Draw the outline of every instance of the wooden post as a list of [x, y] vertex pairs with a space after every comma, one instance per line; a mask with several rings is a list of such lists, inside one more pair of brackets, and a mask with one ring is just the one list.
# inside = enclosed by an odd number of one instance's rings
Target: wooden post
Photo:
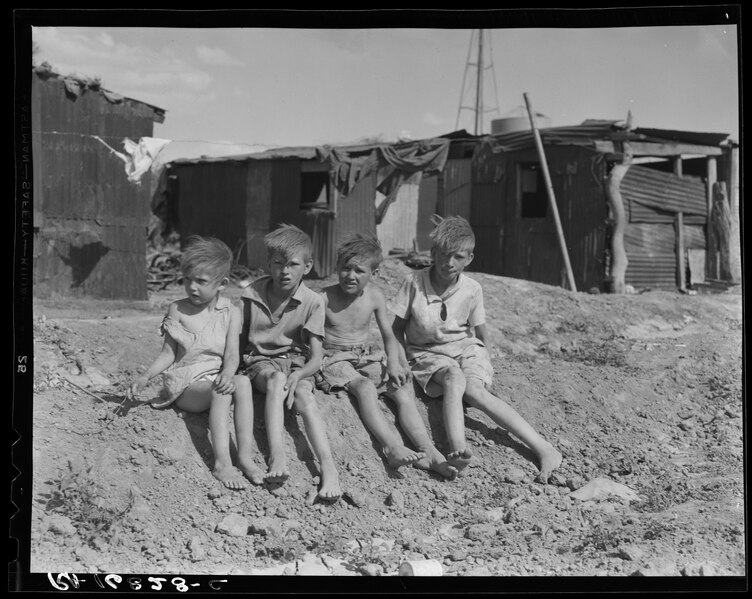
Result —
[[606, 194], [614, 224], [611, 237], [611, 264], [610, 273], [612, 281], [612, 292], [619, 294], [625, 293], [626, 288], [625, 279], [626, 270], [628, 265], [628, 259], [624, 245], [624, 235], [628, 219], [620, 189], [620, 184], [631, 165], [633, 156], [631, 145], [626, 140], [621, 146], [621, 161], [613, 166], [609, 173]]
[[715, 263], [713, 278], [728, 282], [733, 282], [733, 277], [731, 265], [731, 233], [733, 229], [733, 222], [727, 198], [725, 182], [718, 182], [713, 186], [714, 198], [714, 204], [711, 212], [710, 227]]
[[728, 179], [727, 188], [728, 198], [731, 221], [731, 226], [729, 247], [730, 275], [732, 283], [737, 284], [741, 283], [742, 276], [741, 271], [740, 211], [739, 201], [740, 199], [738, 187], [739, 173], [739, 151], [738, 146], [731, 146], [729, 153]]
[[552, 184], [540, 135], [535, 123], [534, 114], [527, 93], [523, 93], [533, 133], [547, 188], [548, 197], [554, 219], [561, 252], [564, 260], [569, 286], [572, 291], [577, 291], [561, 224]]
[[673, 157], [673, 170], [674, 174], [678, 176], [682, 176], [683, 172], [683, 166], [682, 159], [681, 155]]
[[708, 218], [710, 217], [713, 203], [713, 189], [717, 179], [717, 162], [715, 156], [709, 156], [707, 159], [707, 183], [706, 192], [707, 196]]
[[685, 244], [684, 240], [683, 221], [683, 212], [678, 212], [675, 217], [676, 239], [676, 246], [678, 283], [679, 289], [683, 291], [686, 289], [685, 272], [686, 269], [684, 255], [684, 248]]

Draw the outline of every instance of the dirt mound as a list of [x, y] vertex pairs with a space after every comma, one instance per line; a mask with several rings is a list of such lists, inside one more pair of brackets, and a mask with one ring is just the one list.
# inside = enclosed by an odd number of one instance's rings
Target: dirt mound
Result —
[[[533, 482], [537, 469], [529, 449], [478, 411], [467, 409], [468, 440], [478, 460], [459, 481], [448, 482], [420, 469], [389, 470], [358, 416], [356, 406], [346, 395], [318, 395], [345, 496], [333, 506], [314, 502], [318, 471], [299, 416], [290, 412], [285, 420], [292, 478], [283, 486], [229, 491], [213, 478], [207, 416], [156, 410], [124, 400], [125, 385], [157, 355], [161, 341], [157, 331], [168, 302], [182, 296], [182, 288], [170, 287], [135, 305], [90, 301], [34, 302], [33, 484], [31, 514], [32, 572], [115, 572], [122, 573], [395, 575], [402, 560], [434, 558], [443, 564], [444, 575], [563, 576], [617, 575], [743, 575], [745, 571], [742, 412], [742, 302], [738, 288], [722, 294], [689, 296], [666, 292], [616, 296], [573, 293], [554, 287], [478, 273], [468, 273], [483, 284], [495, 375], [493, 388], [564, 453], [564, 463], [548, 486]], [[440, 401], [419, 400], [419, 407], [439, 448], [446, 451]], [[393, 259], [384, 264], [377, 282], [390, 295], [410, 268]], [[267, 453], [261, 397], [256, 397], [257, 464], [262, 467]], [[384, 414], [394, 423], [393, 406], [383, 403]], [[309, 281], [316, 289], [332, 281]]]

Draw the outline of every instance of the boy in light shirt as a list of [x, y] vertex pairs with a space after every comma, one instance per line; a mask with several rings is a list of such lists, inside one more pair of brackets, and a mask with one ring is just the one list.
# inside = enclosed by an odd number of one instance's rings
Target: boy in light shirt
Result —
[[486, 330], [482, 288], [478, 282], [464, 275], [463, 271], [472, 262], [475, 239], [472, 229], [465, 219], [455, 216], [442, 219], [431, 234], [433, 265], [414, 273], [405, 280], [389, 306], [395, 317], [393, 328], [397, 339], [404, 344], [414, 379], [429, 397], [443, 396], [443, 415], [449, 447], [448, 461], [461, 471], [474, 459], [465, 437], [463, 402], [487, 414], [496, 423], [515, 435], [531, 448], [537, 457], [540, 471], [537, 480], [546, 484], [552, 472], [561, 464], [562, 456], [551, 444], [540, 436], [524, 418], [502, 399], [492, 394], [488, 389], [492, 381], [493, 369], [486, 347]]

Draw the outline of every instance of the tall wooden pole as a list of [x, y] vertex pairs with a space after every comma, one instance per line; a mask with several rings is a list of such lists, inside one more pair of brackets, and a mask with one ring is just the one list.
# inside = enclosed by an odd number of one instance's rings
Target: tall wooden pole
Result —
[[684, 228], [683, 221], [683, 214], [680, 210], [675, 217], [675, 236], [677, 263], [677, 276], [679, 289], [683, 291], [686, 289], [685, 272], [686, 267], [684, 254], [685, 254]]
[[561, 224], [552, 184], [540, 135], [535, 123], [534, 114], [527, 93], [523, 93], [535, 141], [547, 188], [549, 202], [555, 222], [558, 240], [564, 261], [570, 289], [573, 291], [577, 291]]

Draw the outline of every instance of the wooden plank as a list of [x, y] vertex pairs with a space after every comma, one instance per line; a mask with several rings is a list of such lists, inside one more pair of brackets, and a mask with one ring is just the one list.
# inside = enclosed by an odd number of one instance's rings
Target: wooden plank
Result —
[[702, 249], [688, 249], [688, 262], [690, 274], [690, 282], [692, 285], [697, 284], [705, 283], [705, 268], [706, 250]]
[[[723, 151], [720, 147], [698, 145], [679, 143], [665, 143], [630, 141], [634, 156], [680, 156], [683, 154], [691, 154], [703, 156], [718, 156], [722, 155]], [[606, 154], [618, 154], [613, 142], [609, 140], [595, 140], [595, 148], [598, 152]]]
[[716, 159], [712, 157], [707, 157], [707, 173], [706, 186], [707, 208], [707, 214], [710, 215], [711, 213], [714, 199], [713, 194], [714, 185], [717, 180], [717, 163]]
[[683, 213], [679, 211], [676, 215], [676, 252], [677, 258], [678, 280], [679, 289], [683, 290], [686, 289], [685, 278], [684, 240], [683, 225]]
[[695, 145], [691, 144], [675, 143], [660, 143], [635, 141], [631, 143], [635, 156], [675, 156], [685, 154], [692, 154], [702, 156], [718, 156], [722, 155], [723, 151], [720, 147]]

